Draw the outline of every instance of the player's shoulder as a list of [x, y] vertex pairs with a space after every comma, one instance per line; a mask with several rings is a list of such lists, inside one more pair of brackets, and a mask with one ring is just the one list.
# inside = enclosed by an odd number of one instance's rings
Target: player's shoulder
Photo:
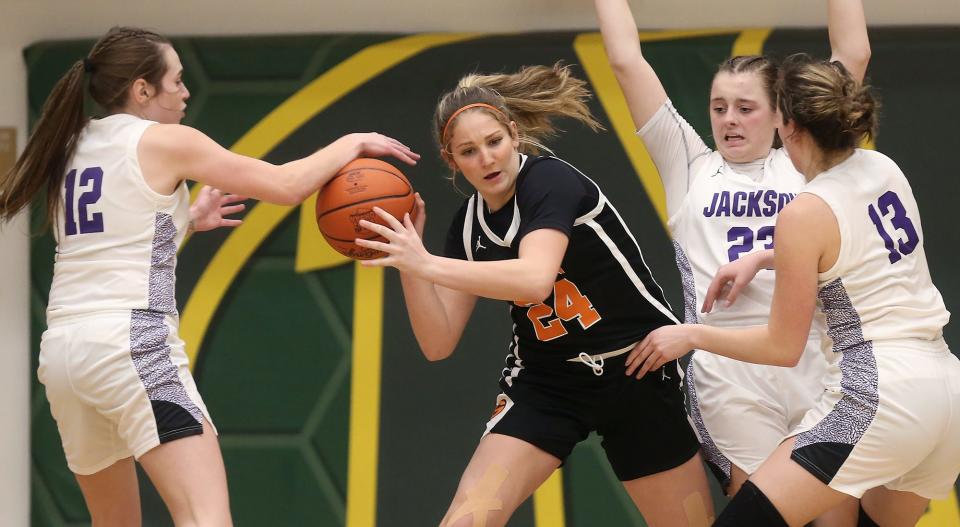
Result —
[[546, 184], [553, 185], [566, 182], [571, 183], [578, 182], [584, 179], [582, 174], [571, 164], [559, 158], [552, 156], [529, 156], [521, 169], [520, 184], [524, 186], [538, 186]]
[[877, 151], [857, 148], [854, 152], [854, 154], [857, 164], [870, 165], [893, 171], [900, 172], [900, 168], [895, 161], [886, 155]]
[[554, 156], [545, 155], [543, 156], [530, 156], [522, 168], [526, 170], [529, 174], [578, 174], [578, 170], [570, 163]]

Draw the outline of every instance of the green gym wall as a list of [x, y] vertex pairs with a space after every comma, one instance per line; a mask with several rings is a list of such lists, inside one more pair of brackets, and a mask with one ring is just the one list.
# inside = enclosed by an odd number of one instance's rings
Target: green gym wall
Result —
[[[250, 202], [241, 228], [196, 234], [180, 250], [177, 290], [182, 330], [201, 392], [221, 434], [235, 522], [239, 526], [416, 527], [438, 524], [494, 406], [498, 378], [509, 338], [509, 318], [502, 302], [481, 301], [453, 357], [431, 364], [421, 356], [407, 321], [397, 272], [363, 268], [333, 253], [315, 230], [312, 199], [299, 208]], [[279, 163], [302, 156], [351, 131], [377, 131], [399, 138], [424, 157], [416, 167], [401, 167], [427, 202], [426, 246], [440, 252], [449, 220], [462, 198], [451, 185], [431, 139], [430, 120], [438, 96], [468, 72], [513, 71], [523, 65], [569, 62], [589, 81], [596, 96], [590, 106], [607, 130], [596, 134], [573, 122], [562, 123], [565, 132], [549, 146], [601, 184], [636, 235], [648, 263], [676, 311], [682, 312], [679, 276], [665, 228], [663, 197], [657, 174], [638, 139], [596, 33], [561, 32], [523, 34], [338, 35], [175, 39], [192, 95], [185, 121], [234, 151]], [[873, 56], [867, 75], [883, 100], [880, 134], [873, 146], [898, 162], [910, 179], [923, 216], [925, 245], [933, 277], [950, 310], [960, 312], [960, 275], [955, 271], [960, 239], [954, 216], [960, 195], [960, 175], [952, 161], [959, 146], [954, 123], [960, 122], [960, 28], [871, 29]], [[829, 51], [825, 30], [732, 30], [642, 33], [644, 49], [679, 111], [708, 139], [707, 92], [717, 64], [733, 54], [806, 52], [823, 57]], [[596, 437], [591, 437], [512, 519], [513, 527], [577, 527], [645, 525], [608, 467]], [[89, 526], [81, 494], [67, 468], [41, 385], [32, 383], [32, 526]], [[88, 40], [37, 43], [27, 49], [30, 119], [34, 123], [53, 84], [93, 44]], [[33, 371], [53, 265], [53, 239], [40, 235], [31, 245], [31, 294]], [[960, 527], [956, 492], [950, 499], [932, 503], [922, 527]], [[147, 482], [142, 484], [145, 527], [172, 525], [162, 503]], [[947, 341], [960, 352], [960, 326], [955, 322], [945, 329]]]

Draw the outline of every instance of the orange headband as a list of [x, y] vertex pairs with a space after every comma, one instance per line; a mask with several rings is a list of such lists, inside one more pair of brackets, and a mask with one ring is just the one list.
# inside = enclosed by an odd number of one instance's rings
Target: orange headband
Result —
[[445, 140], [447, 130], [451, 122], [462, 112], [469, 109], [479, 107], [484, 107], [492, 110], [504, 117], [506, 120], [506, 115], [499, 109], [489, 104], [483, 103], [473, 103], [464, 106], [455, 111], [447, 120], [443, 128], [441, 136], [441, 141]]

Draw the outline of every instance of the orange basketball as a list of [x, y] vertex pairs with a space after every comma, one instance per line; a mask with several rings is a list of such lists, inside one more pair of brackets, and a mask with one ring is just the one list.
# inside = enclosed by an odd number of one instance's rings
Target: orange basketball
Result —
[[379, 159], [359, 158], [345, 165], [337, 175], [319, 191], [316, 206], [316, 217], [319, 230], [328, 243], [340, 253], [354, 259], [364, 260], [382, 257], [384, 253], [355, 245], [354, 240], [358, 238], [382, 241], [387, 241], [373, 232], [358, 225], [361, 219], [381, 224], [386, 224], [373, 210], [374, 206], [380, 207], [402, 222], [405, 213], [410, 213], [413, 218], [416, 212], [414, 192], [407, 178], [395, 167]]

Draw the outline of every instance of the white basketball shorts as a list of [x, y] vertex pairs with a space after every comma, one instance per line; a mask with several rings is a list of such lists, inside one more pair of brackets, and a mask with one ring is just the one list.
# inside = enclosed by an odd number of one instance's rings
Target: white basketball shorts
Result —
[[154, 311], [136, 310], [132, 312], [90, 315], [53, 323], [42, 335], [38, 373], [39, 380], [45, 387], [52, 414], [57, 423], [68, 465], [75, 474], [86, 475], [95, 473], [126, 457], [139, 457], [162, 443], [187, 436], [201, 434], [204, 419], [212, 423], [189, 370], [183, 342], [178, 336], [176, 318]]

